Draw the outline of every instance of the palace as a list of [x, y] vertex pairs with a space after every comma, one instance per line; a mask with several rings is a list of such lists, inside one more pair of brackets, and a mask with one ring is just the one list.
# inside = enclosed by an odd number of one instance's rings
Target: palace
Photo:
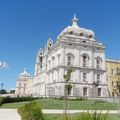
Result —
[[64, 96], [64, 87], [65, 83], [64, 76], [70, 67], [73, 71], [71, 75], [71, 79], [70, 82], [72, 86], [71, 97], [89, 97], [87, 98], [96, 97], [109, 97], [109, 95], [106, 77], [106, 65], [105, 50], [105, 46], [100, 42], [96, 40], [95, 33], [91, 30], [84, 28], [79, 27], [78, 24], [78, 19], [75, 15], [72, 21], [72, 25], [65, 28], [58, 36], [55, 43], [53, 43], [53, 41], [50, 36], [44, 51], [41, 48], [38, 53], [35, 66], [35, 72], [34, 76], [30, 76], [26, 71], [25, 69], [23, 73], [21, 73], [16, 82], [16, 95], [23, 96], [27, 96], [29, 95], [43, 97], [60, 97]]

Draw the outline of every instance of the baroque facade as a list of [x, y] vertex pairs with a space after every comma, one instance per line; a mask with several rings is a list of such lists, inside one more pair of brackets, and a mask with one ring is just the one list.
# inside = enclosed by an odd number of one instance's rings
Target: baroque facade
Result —
[[117, 73], [120, 72], [119, 69], [120, 71], [120, 60], [118, 60], [106, 59], [106, 63], [107, 77], [108, 86], [109, 92], [109, 96], [112, 97], [116, 97], [117, 96], [116, 91], [116, 84], [118, 83], [115, 83], [119, 80], [119, 76], [117, 76]]
[[[59, 97], [64, 96], [64, 87], [65, 83], [64, 76], [70, 67], [73, 71], [71, 75], [71, 79], [70, 82], [72, 86], [71, 97], [108, 97], [108, 91], [106, 77], [105, 53], [105, 47], [102, 43], [97, 41], [95, 35], [95, 33], [91, 30], [79, 27], [78, 24], [78, 19], [75, 15], [72, 21], [72, 25], [65, 28], [58, 36], [55, 43], [53, 43], [53, 41], [50, 36], [47, 42], [47, 45], [44, 52], [42, 49], [39, 50], [36, 61], [35, 68], [35, 75], [30, 80], [28, 77], [28, 83], [26, 89], [27, 92], [26, 95], [40, 96], [45, 97]], [[18, 92], [16, 91], [16, 93], [20, 93]]]

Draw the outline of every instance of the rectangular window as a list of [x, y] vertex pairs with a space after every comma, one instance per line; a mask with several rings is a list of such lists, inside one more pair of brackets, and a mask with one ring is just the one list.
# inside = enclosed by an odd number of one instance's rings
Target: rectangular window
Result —
[[97, 81], [99, 84], [100, 80], [100, 76], [101, 75], [97, 74]]
[[84, 87], [83, 90], [83, 96], [87, 96], [87, 87]]
[[87, 74], [85, 73], [83, 73], [83, 81], [85, 82], [87, 78]]
[[111, 75], [116, 75], [116, 72], [118, 72], [114, 69], [111, 70]]
[[98, 96], [101, 96], [101, 88], [98, 88]]

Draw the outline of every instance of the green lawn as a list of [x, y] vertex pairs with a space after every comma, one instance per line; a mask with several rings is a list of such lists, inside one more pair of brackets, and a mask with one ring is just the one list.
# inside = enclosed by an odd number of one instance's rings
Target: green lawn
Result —
[[[44, 114], [44, 119], [47, 120], [60, 120], [60, 117], [63, 115], [53, 114]], [[113, 114], [115, 115], [109, 115], [107, 116], [107, 120], [119, 120], [117, 115]]]
[[[107, 110], [115, 110], [116, 108], [116, 103], [111, 103], [103, 101], [98, 101], [88, 100], [80, 101], [70, 100], [69, 103], [69, 109], [73, 109], [72, 110], [76, 109], [80, 110], [81, 108], [81, 110], [92, 109]], [[51, 99], [39, 99], [35, 101], [38, 101], [41, 106], [42, 109], [63, 109], [64, 101], [65, 100]], [[17, 108], [24, 105], [24, 104], [28, 102], [17, 102], [15, 103], [10, 103], [4, 104], [1, 106], [0, 107], [1, 108]]]
[[[112, 110], [116, 109], [116, 103], [111, 103], [103, 101], [95, 101], [91, 100], [77, 101], [71, 101], [73, 100], [69, 101], [69, 109], [76, 110], [74, 109], [79, 109], [77, 110], [81, 109], [85, 110], [86, 109], [92, 109], [107, 110]], [[43, 109], [63, 109], [64, 101], [65, 100], [61, 100], [47, 99], [40, 99], [42, 100], [37, 100], [41, 105]]]
[[18, 108], [26, 104], [27, 103], [29, 102], [16, 102], [14, 103], [8, 103], [4, 104], [1, 106], [0, 107], [1, 108], [7, 108], [9, 109], [14, 108], [12, 109]]

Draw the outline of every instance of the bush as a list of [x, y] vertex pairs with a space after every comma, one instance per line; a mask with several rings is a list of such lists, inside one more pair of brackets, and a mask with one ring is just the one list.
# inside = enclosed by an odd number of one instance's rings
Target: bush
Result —
[[1, 97], [0, 100], [0, 105], [5, 104], [3, 103], [8, 103], [19, 102], [28, 101], [32, 101], [38, 98], [30, 97], [11, 97], [13, 98], [9, 97]]
[[1, 97], [0, 98], [0, 105], [4, 104], [3, 103], [3, 99], [5, 98]]
[[62, 120], [107, 120], [107, 112], [106, 114], [98, 113], [96, 111], [92, 113], [86, 112], [88, 113], [82, 113], [78, 115], [73, 115], [75, 116], [71, 115], [70, 115], [66, 117], [65, 115], [61, 118], [59, 119]]
[[21, 119], [22, 120], [43, 120], [43, 117], [40, 105], [36, 102], [31, 102], [25, 105], [26, 106], [20, 107], [18, 110], [19, 115], [20, 113]]

